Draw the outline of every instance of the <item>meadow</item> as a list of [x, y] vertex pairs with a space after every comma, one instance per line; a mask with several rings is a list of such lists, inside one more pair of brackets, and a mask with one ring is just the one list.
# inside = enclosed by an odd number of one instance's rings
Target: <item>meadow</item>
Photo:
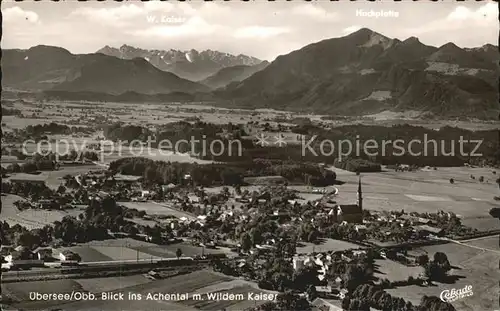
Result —
[[177, 249], [181, 249], [183, 256], [193, 257], [193, 256], [212, 253], [213, 254], [220, 253], [231, 254], [230, 250], [226, 248], [208, 249], [192, 245], [188, 242], [184, 242], [167, 245], [159, 245], [130, 238], [121, 238], [119, 239], [111, 239], [103, 241], [93, 241], [79, 244], [75, 246], [61, 248], [68, 249], [79, 254], [84, 262], [92, 262], [116, 260], [135, 260], [138, 258], [142, 260], [166, 258], [175, 258]]
[[64, 216], [77, 216], [84, 211], [80, 208], [70, 209], [62, 211], [58, 210], [51, 210], [31, 209], [20, 211], [14, 206], [14, 202], [20, 200], [24, 200], [22, 197], [10, 194], [2, 195], [1, 200], [2, 205], [0, 217], [1, 221], [5, 221], [11, 225], [19, 224], [29, 229], [40, 228], [55, 221], [61, 221]]
[[[405, 286], [387, 290], [393, 296], [403, 297], [415, 304], [419, 303], [422, 296], [427, 295], [439, 296], [442, 290], [461, 289], [468, 285], [472, 286], [473, 295], [456, 301], [452, 303], [456, 309], [461, 311], [494, 310], [498, 305], [498, 281], [500, 278], [500, 272], [498, 269], [498, 263], [500, 259], [500, 249], [497, 244], [496, 248], [497, 252], [481, 250], [461, 245], [451, 244], [438, 245], [422, 247], [420, 250], [428, 253], [431, 258], [436, 251], [445, 252], [453, 268], [449, 274], [455, 276], [455, 280], [449, 283], [435, 283], [434, 286]], [[494, 247], [493, 242], [498, 243], [498, 236], [477, 240], [477, 243]]]
[[[493, 173], [494, 169], [482, 168], [453, 167], [451, 168], [439, 168], [435, 170], [422, 170], [414, 172], [401, 172], [387, 171], [379, 173], [369, 173], [361, 174], [363, 197], [363, 208], [378, 211], [395, 211], [436, 213], [438, 211], [452, 212], [461, 217], [464, 223], [480, 230], [485, 230], [482, 224], [487, 223], [490, 228], [499, 222], [489, 215], [489, 210], [499, 205], [493, 197], [500, 194], [498, 186], [495, 182], [497, 175]], [[336, 198], [337, 202], [344, 204], [355, 203], [359, 177], [354, 173], [343, 171], [333, 168], [336, 172], [339, 180], [346, 183], [338, 187], [339, 192]], [[478, 176], [484, 176], [485, 182], [478, 182]], [[454, 185], [449, 182], [450, 178], [454, 178]], [[474, 175], [476, 180], [471, 179], [469, 175]]]

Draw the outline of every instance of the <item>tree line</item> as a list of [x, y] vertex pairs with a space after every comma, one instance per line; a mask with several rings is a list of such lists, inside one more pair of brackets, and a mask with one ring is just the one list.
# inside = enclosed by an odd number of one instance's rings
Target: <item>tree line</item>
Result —
[[136, 158], [126, 158], [120, 159], [111, 163], [109, 169], [114, 172], [118, 172], [122, 174], [138, 176], [142, 176], [146, 183], [175, 184], [181, 184], [186, 182], [186, 175], [189, 175], [189, 180], [196, 186], [231, 185], [240, 185], [244, 184], [243, 177], [267, 176], [282, 176], [292, 183], [306, 183], [317, 186], [324, 186], [334, 184], [337, 176], [333, 171], [326, 170], [313, 164], [290, 162], [292, 161], [273, 161], [258, 159], [252, 161], [224, 164], [220, 163], [208, 164], [185, 163], [173, 162], [155, 161], [145, 158], [138, 157]]

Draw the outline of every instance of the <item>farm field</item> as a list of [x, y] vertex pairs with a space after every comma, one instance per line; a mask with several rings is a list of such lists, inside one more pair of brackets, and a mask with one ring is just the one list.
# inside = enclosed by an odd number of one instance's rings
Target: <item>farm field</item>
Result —
[[88, 301], [74, 302], [58, 306], [66, 311], [87, 310], [169, 310], [197, 310], [194, 308], [177, 302], [164, 300], [162, 301], [144, 300], [148, 293], [163, 293], [167, 294], [184, 293], [190, 293], [208, 286], [222, 284], [231, 280], [231, 278], [214, 273], [206, 270], [202, 270], [185, 275], [176, 276], [171, 278], [144, 283], [121, 288], [117, 292], [124, 292], [126, 297], [129, 292], [141, 294], [144, 298], [140, 301], [134, 301], [126, 299], [122, 301], [104, 301], [98, 300], [90, 302]]
[[[67, 249], [80, 255], [83, 262], [97, 262], [102, 261], [125, 260], [135, 260], [138, 258], [139, 260], [150, 259], [156, 259], [161, 257], [157, 256], [134, 249], [123, 246], [106, 246], [84, 245], [79, 246], [66, 247], [62, 249]], [[175, 249], [173, 257], [175, 257]]]
[[150, 259], [157, 259], [158, 257], [153, 255], [135, 250], [130, 248], [120, 247], [95, 246], [94, 246], [93, 248], [104, 255], [109, 257], [113, 260], [134, 260], [138, 258], [139, 260]]
[[79, 283], [74, 280], [66, 279], [62, 279], [60, 280], [38, 281], [1, 284], [2, 293], [2, 297], [6, 297], [11, 298], [16, 309], [35, 310], [42, 310], [45, 308], [51, 308], [61, 304], [61, 301], [53, 300], [43, 301], [34, 301], [29, 298], [30, 293], [51, 294], [56, 293], [60, 294], [70, 293], [73, 291], [86, 291]]
[[[92, 171], [96, 171], [104, 169], [103, 167], [96, 165], [90, 164], [92, 165], [65, 166], [61, 166], [60, 170], [50, 171], [43, 171], [38, 175], [36, 175], [36, 179], [37, 178], [43, 179], [48, 187], [55, 189], [60, 186], [63, 182], [62, 178], [66, 175], [70, 175], [74, 176]], [[9, 177], [11, 178], [16, 176], [18, 174], [11, 174]], [[5, 179], [9, 181], [9, 178]]]
[[134, 208], [140, 211], [145, 211], [149, 215], [170, 215], [174, 216], [178, 218], [185, 217], [189, 219], [194, 219], [194, 216], [176, 209], [172, 208], [168, 205], [164, 203], [144, 202], [124, 202], [120, 204], [128, 208], [132, 209]]
[[[450, 271], [450, 275], [456, 275], [456, 281], [451, 284], [436, 283], [435, 286], [426, 287], [412, 286], [406, 286], [388, 290], [388, 292], [395, 296], [404, 297], [414, 303], [418, 303], [423, 295], [430, 295], [439, 296], [442, 290], [460, 289], [471, 284], [473, 292], [473, 296], [458, 300], [452, 303], [456, 309], [462, 311], [493, 310], [497, 307], [498, 289], [498, 280], [500, 277], [500, 273], [498, 269], [498, 263], [500, 259], [500, 254], [489, 251], [483, 251], [465, 246], [449, 243], [451, 244], [438, 245], [423, 247], [421, 249], [429, 254], [430, 258], [437, 250], [446, 253], [451, 265], [458, 268]], [[490, 240], [498, 237], [492, 237], [491, 239], [477, 240], [487, 244], [492, 243]]]
[[451, 264], [458, 267], [462, 267], [462, 263], [465, 263], [472, 258], [480, 254], [482, 251], [476, 248], [469, 247], [460, 245], [453, 243], [448, 243], [446, 244], [432, 245], [418, 248], [414, 250], [425, 253], [431, 258], [432, 258], [436, 252], [443, 252], [447, 255], [449, 260]]
[[317, 245], [312, 243], [306, 242], [301, 242], [302, 246], [298, 246], [296, 250], [298, 254], [308, 254], [314, 252], [342, 251], [349, 249], [357, 249], [362, 246], [356, 244], [344, 241], [332, 239], [323, 239], [322, 243]]
[[75, 280], [84, 290], [95, 293], [107, 291], [113, 291], [123, 289], [130, 287], [144, 284], [152, 282], [151, 280], [147, 278], [142, 275], [132, 275], [128, 276], [107, 277], [101, 278], [81, 279]]
[[461, 221], [463, 225], [471, 227], [486, 231], [489, 230], [496, 230], [500, 229], [500, 222], [498, 219], [492, 218], [488, 213], [488, 215], [477, 217], [466, 218]]
[[29, 292], [37, 292], [42, 294], [49, 293], [67, 293], [73, 291], [73, 290], [78, 291], [85, 290], [77, 281], [66, 279], [62, 280], [36, 281], [30, 282], [8, 283], [2, 284], [2, 295], [7, 295], [11, 297], [16, 300], [22, 301], [25, 300], [29, 300]]
[[496, 235], [498, 236], [491, 236], [482, 238], [478, 238], [473, 240], [466, 241], [465, 244], [472, 245], [472, 246], [481, 247], [494, 250], [500, 251], [500, 236]]
[[[483, 220], [488, 223], [489, 229], [493, 226], [492, 222], [486, 219], [491, 218], [488, 210], [498, 205], [493, 199], [499, 192], [492, 169], [480, 168], [462, 168], [441, 168], [437, 170], [410, 172], [396, 172], [366, 173], [361, 175], [363, 188], [364, 209], [381, 211], [402, 210], [406, 212], [436, 212], [440, 210], [448, 212], [453, 212], [462, 217], [463, 221], [476, 226], [477, 229], [482, 230]], [[339, 179], [347, 183], [339, 186], [339, 193], [336, 200], [340, 203], [352, 203], [356, 201], [356, 197], [358, 178], [355, 174], [342, 174]], [[486, 182], [483, 183], [470, 179], [470, 175], [485, 177]], [[449, 178], [454, 178], [455, 184], [449, 184]]]
[[226, 248], [210, 249], [195, 246], [185, 242], [168, 245], [159, 245], [137, 240], [130, 238], [123, 238], [119, 239], [111, 239], [103, 241], [94, 241], [67, 248], [73, 251], [79, 253], [83, 261], [97, 261], [120, 260], [136, 260], [138, 255], [140, 259], [174, 258], [177, 248], [181, 249], [184, 256], [195, 256], [203, 253], [208, 254], [222, 253], [231, 254], [230, 250]]
[[63, 211], [55, 210], [50, 210], [31, 209], [20, 211], [14, 206], [14, 202], [18, 200], [24, 200], [21, 196], [7, 194], [1, 197], [2, 206], [0, 216], [1, 221], [5, 221], [11, 225], [19, 224], [28, 228], [29, 229], [40, 228], [55, 221], [61, 221], [64, 216], [76, 216], [82, 212], [82, 210], [78, 208]]
[[78, 254], [81, 258], [83, 263], [84, 262], [110, 261], [114, 258], [107, 256], [93, 247], [89, 246], [73, 246], [71, 247], [63, 247], [57, 250], [57, 251], [68, 250]]
[[411, 276], [417, 278], [420, 274], [424, 272], [422, 267], [417, 266], [415, 267], [408, 267], [404, 265], [394, 261], [390, 260], [384, 260], [377, 259], [375, 262], [376, 269], [375, 270], [374, 276], [380, 279], [387, 279], [392, 282], [393, 281], [402, 281], [406, 280]]

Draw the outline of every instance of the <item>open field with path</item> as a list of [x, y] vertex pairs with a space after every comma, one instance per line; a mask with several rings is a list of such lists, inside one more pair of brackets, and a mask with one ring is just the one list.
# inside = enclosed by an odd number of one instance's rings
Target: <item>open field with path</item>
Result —
[[[363, 189], [363, 209], [383, 211], [400, 210], [407, 212], [427, 212], [434, 213], [440, 210], [447, 212], [452, 212], [460, 216], [465, 223], [480, 230], [485, 230], [484, 226], [492, 228], [499, 221], [493, 219], [489, 214], [490, 209], [498, 206], [498, 202], [494, 201], [493, 196], [500, 195], [500, 191], [495, 181], [498, 176], [492, 173], [493, 169], [459, 167], [461, 168], [440, 168], [434, 170], [411, 172], [394, 172], [368, 173], [361, 174]], [[358, 177], [353, 173], [343, 171], [337, 178], [346, 183], [338, 187], [339, 193], [336, 199], [340, 203], [354, 203], [356, 199]], [[484, 176], [485, 182], [481, 183], [477, 180], [479, 176]], [[454, 178], [455, 184], [449, 184], [449, 178]], [[470, 175], [476, 176], [476, 180], [471, 180]]]
[[23, 198], [16, 195], [8, 194], [1, 197], [2, 206], [0, 216], [0, 221], [5, 221], [11, 225], [19, 224], [28, 228], [29, 229], [40, 228], [55, 221], [61, 221], [64, 216], [76, 216], [84, 211], [79, 208], [69, 209], [64, 211], [56, 210], [29, 209], [20, 211], [14, 206], [14, 202], [18, 200], [24, 200]]
[[[450, 275], [456, 276], [456, 281], [450, 284], [436, 283], [435, 286], [426, 287], [414, 286], [406, 286], [388, 290], [393, 295], [406, 298], [414, 303], [418, 303], [423, 295], [430, 295], [439, 296], [442, 290], [461, 289], [468, 285], [472, 285], [473, 295], [452, 303], [458, 311], [494, 310], [498, 305], [498, 281], [500, 278], [500, 272], [498, 269], [498, 263], [500, 259], [500, 254], [488, 251], [483, 251], [476, 248], [471, 248], [463, 245], [451, 244], [428, 246], [420, 248], [420, 250], [428, 253], [429, 257], [433, 256], [436, 251], [444, 252], [447, 256], [452, 266], [458, 268], [450, 271]], [[497, 240], [497, 251], [498, 249], [498, 237], [491, 237], [470, 242], [494, 248], [493, 241]]]

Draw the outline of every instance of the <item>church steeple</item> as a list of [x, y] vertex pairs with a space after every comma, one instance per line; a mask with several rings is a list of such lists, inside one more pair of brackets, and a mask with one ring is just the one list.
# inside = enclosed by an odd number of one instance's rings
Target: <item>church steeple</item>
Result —
[[360, 175], [358, 183], [357, 200], [357, 204], [360, 208], [361, 209], [363, 208], [362, 204], [363, 200], [362, 195], [361, 176]]

